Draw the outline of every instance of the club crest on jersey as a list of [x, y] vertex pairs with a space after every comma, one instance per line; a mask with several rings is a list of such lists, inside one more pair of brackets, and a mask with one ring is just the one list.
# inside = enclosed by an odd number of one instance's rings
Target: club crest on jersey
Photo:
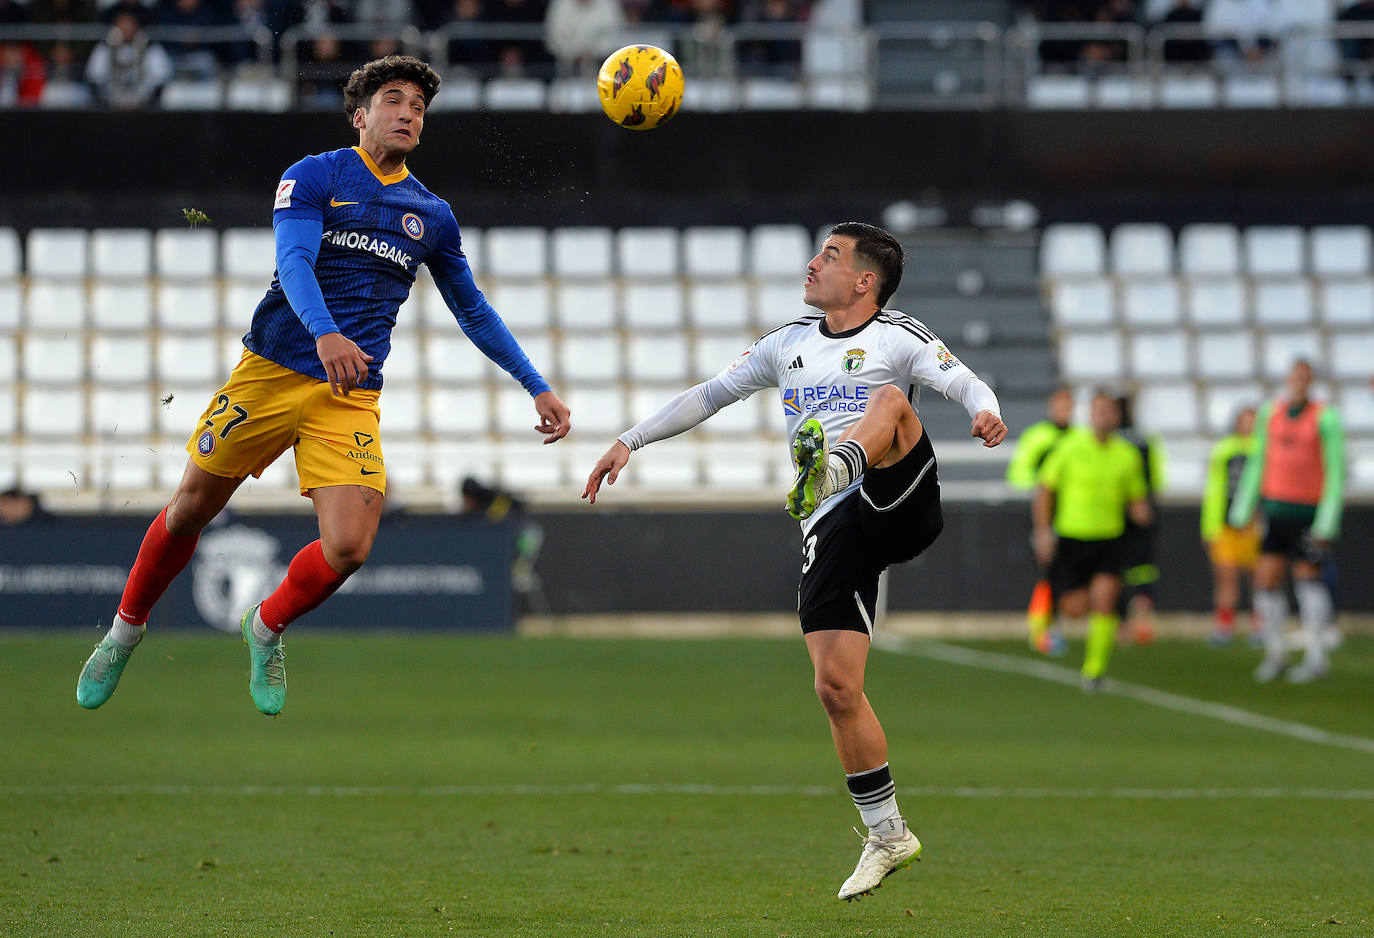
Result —
[[852, 349], [846, 351], [843, 361], [842, 366], [845, 373], [850, 374], [858, 372], [863, 366], [866, 354], [866, 350], [860, 348]]
[[215, 448], [215, 437], [213, 429], [205, 430], [199, 437], [197, 441], [197, 452], [204, 457], [210, 456], [213, 452]]
[[402, 217], [402, 227], [409, 236], [415, 240], [419, 240], [423, 237], [424, 231], [423, 221], [416, 215], [412, 213], [408, 213]]

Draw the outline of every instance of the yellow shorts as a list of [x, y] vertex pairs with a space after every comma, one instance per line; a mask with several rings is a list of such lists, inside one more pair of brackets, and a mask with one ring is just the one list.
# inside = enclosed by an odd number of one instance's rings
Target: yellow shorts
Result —
[[1246, 570], [1253, 570], [1259, 553], [1260, 539], [1258, 525], [1254, 523], [1240, 530], [1223, 525], [1219, 536], [1209, 544], [1209, 555], [1213, 565], [1237, 567]]
[[332, 395], [329, 383], [295, 372], [246, 350], [228, 380], [208, 406], [186, 446], [193, 462], [207, 473], [227, 478], [257, 477], [288, 448], [294, 446], [301, 495], [307, 495], [310, 489], [338, 485], [362, 485], [385, 493], [386, 475], [379, 437], [379, 390], [353, 389], [348, 397]]

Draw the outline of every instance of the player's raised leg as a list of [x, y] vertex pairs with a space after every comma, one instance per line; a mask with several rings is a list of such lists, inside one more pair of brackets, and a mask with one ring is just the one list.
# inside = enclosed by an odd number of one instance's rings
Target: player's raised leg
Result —
[[829, 720], [834, 744], [854, 803], [868, 829], [858, 864], [837, 895], [841, 899], [852, 899], [871, 891], [888, 875], [920, 855], [921, 843], [908, 828], [898, 808], [887, 757], [887, 742], [881, 726], [863, 690], [869, 637], [857, 631], [836, 629], [806, 633], [806, 642], [815, 672], [815, 690]]
[[201, 530], [221, 511], [243, 479], [217, 477], [188, 461], [183, 477], [167, 506], [150, 525], [130, 573], [110, 631], [103, 637], [84, 666], [78, 681], [77, 700], [82, 707], [94, 709], [106, 702], [114, 692], [129, 658], [145, 633], [147, 620], [153, 607], [172, 581], [186, 566], [194, 552]]
[[321, 537], [300, 550], [290, 563], [285, 579], [269, 597], [246, 611], [241, 621], [241, 632], [250, 652], [250, 694], [257, 709], [267, 715], [278, 715], [283, 708], [286, 691], [285, 656], [281, 634], [291, 622], [320, 605], [366, 562], [380, 521], [384, 495], [372, 487], [357, 485], [332, 485], [309, 490], [319, 519]]

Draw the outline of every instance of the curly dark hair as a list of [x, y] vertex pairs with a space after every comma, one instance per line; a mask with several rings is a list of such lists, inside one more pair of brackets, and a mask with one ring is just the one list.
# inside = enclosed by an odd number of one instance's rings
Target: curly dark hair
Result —
[[428, 64], [411, 56], [391, 55], [367, 63], [352, 73], [344, 90], [346, 112], [350, 120], [358, 107], [368, 109], [375, 93], [386, 84], [396, 81], [412, 82], [420, 89], [427, 107], [436, 95], [442, 79]]

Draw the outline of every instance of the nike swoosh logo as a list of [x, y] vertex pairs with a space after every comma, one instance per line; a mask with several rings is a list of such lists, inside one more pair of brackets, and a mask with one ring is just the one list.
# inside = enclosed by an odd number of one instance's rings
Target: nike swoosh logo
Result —
[[357, 201], [337, 201], [331, 197], [330, 203], [331, 207], [336, 207], [359, 204]]
[[363, 476], [374, 474], [377, 474], [381, 471], [377, 470], [369, 470], [364, 468], [359, 470]]

